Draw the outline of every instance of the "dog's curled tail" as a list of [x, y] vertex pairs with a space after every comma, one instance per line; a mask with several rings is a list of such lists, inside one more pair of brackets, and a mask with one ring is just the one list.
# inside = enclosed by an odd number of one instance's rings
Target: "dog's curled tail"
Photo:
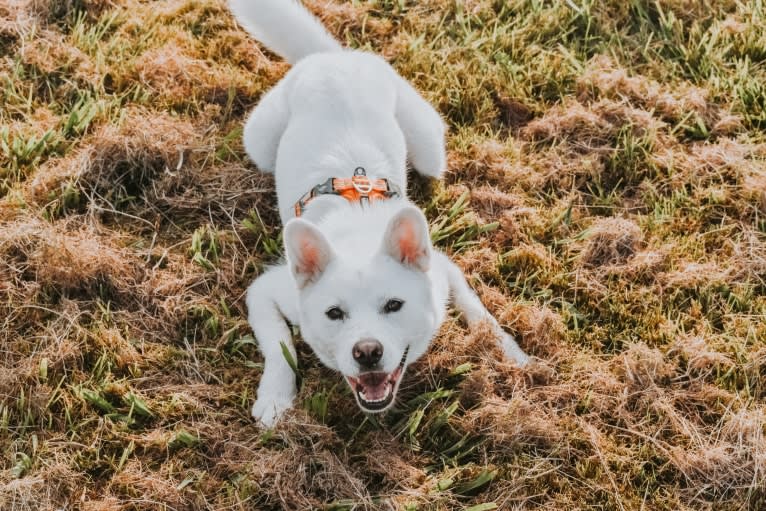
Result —
[[229, 0], [230, 9], [239, 23], [244, 28], [256, 39], [290, 63], [294, 63], [302, 58], [314, 53], [339, 51], [343, 50], [341, 44], [331, 36], [317, 18], [296, 0]]

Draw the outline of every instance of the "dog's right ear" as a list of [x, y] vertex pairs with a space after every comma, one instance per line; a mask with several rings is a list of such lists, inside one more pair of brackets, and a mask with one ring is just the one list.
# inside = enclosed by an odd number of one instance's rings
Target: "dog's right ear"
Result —
[[423, 213], [415, 207], [407, 206], [401, 210], [390, 220], [383, 238], [383, 251], [398, 262], [424, 272], [429, 270], [431, 255], [431, 244], [427, 221]]
[[328, 241], [315, 225], [303, 219], [292, 219], [286, 225], [284, 231], [284, 241], [288, 265], [299, 289], [318, 279], [334, 257], [334, 253]]

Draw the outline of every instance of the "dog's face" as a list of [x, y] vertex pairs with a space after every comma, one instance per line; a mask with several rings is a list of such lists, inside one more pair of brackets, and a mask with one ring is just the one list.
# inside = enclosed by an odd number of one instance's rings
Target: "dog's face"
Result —
[[[377, 249], [370, 258], [369, 251], [356, 251], [349, 247], [334, 247], [313, 224], [299, 219], [288, 222], [284, 234], [288, 263], [299, 290], [300, 323], [302, 336], [325, 365], [341, 372], [352, 389], [359, 405], [365, 412], [381, 412], [392, 404], [407, 365], [425, 352], [438, 324], [436, 308], [428, 275], [431, 253], [427, 224], [421, 212], [413, 207], [405, 207], [390, 220]], [[368, 254], [358, 261], [360, 252]]]

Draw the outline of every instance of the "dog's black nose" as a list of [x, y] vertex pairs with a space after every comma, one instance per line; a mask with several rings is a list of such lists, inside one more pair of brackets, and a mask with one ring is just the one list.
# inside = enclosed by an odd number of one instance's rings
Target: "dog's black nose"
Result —
[[372, 368], [379, 362], [383, 354], [383, 346], [379, 341], [372, 339], [364, 339], [355, 344], [352, 351], [354, 360], [363, 368]]

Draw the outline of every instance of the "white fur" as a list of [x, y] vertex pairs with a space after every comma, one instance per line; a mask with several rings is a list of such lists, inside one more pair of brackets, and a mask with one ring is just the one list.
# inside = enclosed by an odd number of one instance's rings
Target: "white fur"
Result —
[[[361, 372], [352, 355], [352, 346], [361, 339], [377, 339], [384, 348], [379, 369], [391, 374], [408, 348], [407, 365], [423, 355], [444, 318], [450, 297], [470, 325], [483, 321], [491, 322], [507, 355], [523, 365], [528, 360], [510, 335], [504, 332], [468, 286], [461, 272], [447, 257], [432, 248], [424, 215], [405, 198], [376, 203], [366, 209], [335, 196], [322, 196], [312, 201], [301, 219], [293, 219], [293, 205], [307, 190], [331, 177], [349, 177], [356, 167], [363, 167], [370, 178], [385, 178], [406, 191], [406, 160], [421, 174], [440, 178], [445, 166], [444, 124], [436, 111], [381, 58], [373, 54], [343, 49], [305, 9], [292, 0], [230, 0], [231, 9], [242, 26], [271, 49], [296, 64], [284, 78], [262, 98], [245, 125], [244, 140], [247, 153], [261, 170], [275, 173], [279, 210], [285, 229], [286, 264], [269, 269], [251, 284], [247, 293], [248, 318], [265, 359], [264, 371], [252, 411], [254, 417], [269, 428], [292, 403], [296, 390], [294, 376], [282, 353], [281, 342], [296, 356], [287, 322], [300, 326], [301, 335], [325, 365], [356, 378]], [[405, 303], [399, 311], [385, 314], [383, 307], [393, 297]], [[343, 320], [330, 320], [325, 311], [338, 306], [347, 314]]]

